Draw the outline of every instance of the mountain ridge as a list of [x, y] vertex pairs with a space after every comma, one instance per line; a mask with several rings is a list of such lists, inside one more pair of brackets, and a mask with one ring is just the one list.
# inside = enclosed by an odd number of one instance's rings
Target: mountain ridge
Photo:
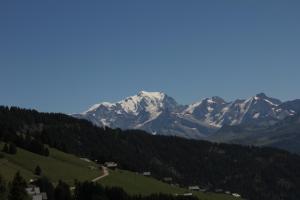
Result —
[[115, 103], [105, 102], [95, 104], [86, 111], [82, 113], [71, 115], [81, 119], [86, 119], [98, 126], [106, 126], [114, 128], [129, 129], [139, 129], [144, 130], [153, 134], [170, 135], [195, 139], [205, 138], [225, 125], [233, 126], [243, 124], [254, 124], [258, 126], [268, 126], [273, 125], [289, 116], [293, 115], [297, 112], [292, 109], [297, 107], [296, 105], [288, 106], [286, 102], [282, 102], [275, 98], [269, 97], [264, 93], [260, 93], [247, 99], [238, 99], [227, 103], [223, 98], [217, 96], [209, 97], [188, 105], [182, 105], [177, 103], [175, 99], [162, 92], [152, 92], [142, 91], [137, 94], [126, 98]]

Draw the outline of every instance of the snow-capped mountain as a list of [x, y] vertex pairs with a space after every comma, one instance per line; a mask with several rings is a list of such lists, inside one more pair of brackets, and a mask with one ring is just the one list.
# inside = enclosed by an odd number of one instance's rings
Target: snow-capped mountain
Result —
[[94, 105], [84, 113], [74, 115], [74, 116], [87, 119], [91, 121], [95, 124], [99, 126], [105, 126], [116, 127], [124, 129], [143, 129], [143, 126], [159, 117], [163, 113], [167, 113], [175, 111], [179, 111], [182, 106], [178, 105], [176, 101], [172, 98], [163, 93], [159, 92], [150, 92], [142, 91], [135, 95], [127, 98], [123, 100], [116, 103], [110, 103], [106, 102]]
[[271, 125], [287, 117], [295, 114], [295, 111], [282, 107], [282, 101], [268, 97], [262, 93], [245, 100], [238, 100], [231, 102], [227, 102], [223, 99], [218, 97], [207, 98], [190, 105], [180, 105], [172, 98], [161, 92], [151, 92], [141, 91], [141, 92], [116, 103], [112, 103], [104, 102], [93, 106], [85, 112], [73, 116], [89, 120], [99, 126], [107, 126], [115, 128], [128, 129], [140, 129], [145, 130], [153, 134], [174, 135], [189, 138], [203, 138], [209, 135], [225, 125], [253, 124], [261, 126]]
[[196, 119], [207, 123], [213, 126], [217, 127], [221, 127], [224, 125], [234, 125], [243, 124], [254, 123], [258, 125], [271, 125], [275, 123], [279, 120], [281, 120], [288, 116], [293, 114], [293, 111], [280, 108], [281, 101], [276, 99], [267, 97], [263, 92], [257, 95], [246, 100], [237, 100], [233, 102], [229, 103], [225, 102], [222, 98], [216, 97], [205, 99], [197, 103], [190, 105], [184, 112], [185, 116], [190, 116]]

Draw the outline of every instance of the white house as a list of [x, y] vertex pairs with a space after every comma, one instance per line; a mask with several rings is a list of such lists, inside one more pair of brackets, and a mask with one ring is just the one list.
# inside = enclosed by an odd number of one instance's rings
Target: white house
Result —
[[114, 169], [117, 168], [118, 164], [114, 162], [105, 162], [104, 165], [105, 166], [108, 168]]
[[189, 186], [188, 189], [192, 191], [199, 191], [200, 189], [200, 187], [198, 186]]
[[163, 180], [165, 182], [172, 182], [174, 180], [170, 177], [164, 177]]
[[147, 171], [149, 172], [143, 172], [143, 176], [151, 176], [151, 172]]
[[175, 194], [175, 196], [193, 196], [193, 193], [184, 193], [182, 194]]
[[241, 195], [236, 193], [232, 193], [232, 197], [233, 196], [237, 198], [241, 198]]
[[32, 200], [47, 200], [48, 198], [47, 199], [47, 194], [43, 192], [43, 193], [40, 192], [40, 188], [33, 185], [30, 185], [25, 189], [28, 194], [28, 195], [32, 197]]
[[30, 196], [31, 194], [31, 196], [36, 194], [40, 194], [40, 188], [33, 185], [29, 185], [26, 189], [26, 191]]

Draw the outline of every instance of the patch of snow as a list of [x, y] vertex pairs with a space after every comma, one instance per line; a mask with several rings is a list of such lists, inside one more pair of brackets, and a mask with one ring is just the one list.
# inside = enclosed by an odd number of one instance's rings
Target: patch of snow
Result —
[[251, 98], [249, 98], [249, 99], [240, 104], [241, 113], [241, 117], [240, 118], [235, 120], [232, 124], [234, 125], [239, 124], [241, 123], [248, 112], [251, 106], [251, 105], [255, 99], [255, 97]]
[[115, 104], [107, 102], [101, 102], [103, 103], [99, 103], [92, 106], [86, 111], [81, 114], [86, 114], [90, 112], [92, 112], [96, 110], [101, 106], [103, 106], [109, 109], [111, 109], [114, 105], [115, 107]]
[[216, 102], [211, 99], [207, 99], [207, 102], [210, 104], [214, 104]]
[[121, 114], [123, 113], [119, 110], [117, 110], [116, 112], [117, 114]]
[[139, 128], [148, 123], [149, 122], [150, 122], [157, 118], [161, 113], [162, 112], [155, 112], [157, 113], [152, 113], [152, 114], [149, 119], [142, 123], [135, 126], [135, 128]]
[[109, 126], [110, 124], [111, 123], [107, 122], [107, 119], [100, 119], [100, 121], [103, 125], [104, 126]]
[[154, 99], [158, 99], [162, 100], [165, 96], [165, 94], [161, 92], [152, 92], [142, 91], [137, 95], [139, 96], [148, 97]]
[[85, 114], [86, 114], [86, 113], [94, 111], [98, 108], [100, 108], [98, 107], [102, 104], [96, 104], [92, 106], [86, 111], [82, 113]]
[[101, 105], [108, 107], [113, 107], [115, 104], [108, 102], [102, 102]]
[[192, 114], [197, 107], [201, 105], [203, 101], [199, 101], [201, 102], [197, 102], [190, 105], [188, 107], [184, 112], [186, 114]]
[[260, 115], [260, 113], [255, 113], [253, 116], [253, 118], [257, 119]]
[[267, 99], [263, 99], [264, 101], [274, 106], [278, 106], [278, 104], [275, 104]]
[[209, 112], [211, 112], [215, 109], [209, 106], [208, 108], [207, 108]]
[[137, 95], [135, 95], [125, 99], [125, 100], [118, 102], [121, 106], [124, 111], [131, 114], [138, 115], [138, 113], [140, 106], [141, 102], [144, 101], [146, 105], [145, 106], [146, 111], [150, 113], [151, 117], [149, 118], [153, 118], [158, 116], [158, 112], [163, 106], [163, 101], [165, 97], [165, 94], [160, 92], [150, 92], [142, 91]]
[[236, 125], [240, 122], [236, 119], [232, 121], [230, 125]]
[[223, 108], [222, 111], [223, 112], [227, 112], [229, 109], [229, 107], [227, 106]]

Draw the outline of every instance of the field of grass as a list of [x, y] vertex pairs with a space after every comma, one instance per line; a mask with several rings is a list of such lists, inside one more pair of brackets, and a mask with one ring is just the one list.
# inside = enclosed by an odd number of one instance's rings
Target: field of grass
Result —
[[[110, 175], [98, 181], [105, 186], [115, 186], [120, 187], [130, 194], [136, 194], [147, 195], [155, 193], [176, 194], [182, 194], [190, 191], [186, 189], [172, 186], [168, 184], [162, 182], [150, 177], [145, 177], [136, 173], [123, 170], [110, 170]], [[197, 196], [200, 200], [230, 200], [237, 199], [229, 195], [211, 193], [193, 192], [193, 194]]]
[[[102, 173], [95, 163], [85, 161], [73, 155], [64, 153], [55, 149], [50, 148], [50, 153], [49, 157], [42, 156], [30, 152], [20, 148], [19, 147], [16, 156], [0, 152], [6, 157], [0, 159], [0, 174], [8, 181], [12, 180], [13, 177], [18, 170], [24, 178], [28, 180], [35, 178], [34, 170], [37, 165], [41, 167], [43, 175], [47, 176], [55, 185], [60, 179], [66, 182], [70, 185], [73, 185], [75, 179], [82, 181], [88, 180], [89, 181], [101, 175]], [[187, 189], [176, 187], [162, 182], [150, 177], [145, 177], [139, 174], [132, 172], [118, 169], [116, 170], [110, 170], [108, 176], [98, 181], [105, 186], [115, 186], [120, 187], [130, 194], [136, 194], [147, 195], [155, 193], [176, 194], [181, 194], [189, 192]], [[237, 199], [229, 195], [211, 193], [193, 192], [200, 200], [230, 200]], [[0, 149], [2, 149], [4, 143], [0, 144]]]
[[[15, 155], [6, 154], [1, 152], [5, 157], [0, 160], [0, 173], [7, 181], [11, 180], [16, 172], [19, 171], [24, 178], [28, 180], [36, 177], [34, 174], [34, 170], [37, 165], [41, 167], [43, 175], [47, 176], [52, 182], [57, 183], [60, 179], [66, 182], [71, 185], [73, 184], [75, 179], [82, 181], [87, 180], [91, 180], [101, 175], [102, 172], [98, 169], [95, 163], [82, 160], [76, 156], [64, 153], [55, 149], [50, 148], [50, 156], [48, 157], [38, 155], [22, 149], [18, 148], [17, 154]], [[3, 142], [0, 146], [1, 150], [3, 146]], [[95, 169], [91, 169], [92, 166]]]

